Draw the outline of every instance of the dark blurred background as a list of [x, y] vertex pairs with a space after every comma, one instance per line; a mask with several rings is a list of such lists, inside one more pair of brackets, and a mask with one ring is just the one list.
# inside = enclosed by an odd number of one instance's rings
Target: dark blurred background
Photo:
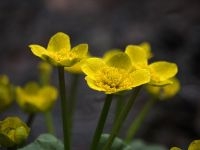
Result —
[[[72, 46], [81, 43], [88, 43], [91, 54], [97, 56], [102, 56], [105, 51], [112, 48], [119, 48], [124, 49], [127, 44], [138, 44], [145, 41], [150, 42], [155, 56], [154, 60], [165, 60], [172, 61], [178, 64], [179, 68], [179, 72], [177, 76], [180, 79], [182, 87], [178, 95], [169, 101], [163, 102], [158, 102], [150, 112], [144, 123], [135, 138], [139, 138], [149, 143], [155, 143], [162, 144], [168, 147], [175, 145], [182, 147], [186, 147], [192, 140], [200, 138], [200, 56], [200, 0], [172, 0], [174, 1], [165, 0], [97, 0], [0, 0], [0, 74], [7, 74], [14, 85], [22, 85], [31, 80], [37, 80], [37, 64], [40, 60], [32, 55], [28, 47], [29, 44], [34, 43], [40, 44], [46, 46], [49, 39], [52, 35], [59, 31], [69, 34], [71, 38]], [[103, 102], [104, 95], [99, 94], [89, 89], [82, 78], [81, 78], [77, 106], [74, 120], [73, 141], [73, 150], [87, 150], [89, 144], [91, 140]], [[30, 139], [34, 139], [40, 133], [46, 132], [43, 116], [39, 114], [34, 122]], [[137, 102], [122, 130], [121, 136], [123, 137], [123, 132], [139, 110], [146, 98], [145, 96], [140, 98]], [[56, 117], [54, 120], [57, 127], [57, 137], [62, 138], [59, 101], [52, 111]], [[10, 115], [17, 115], [24, 119], [28, 117], [15, 105], [0, 115], [0, 119]], [[111, 127], [113, 119], [113, 114], [111, 113], [105, 129], [108, 132]], [[57, 75], [55, 71], [53, 77], [56, 85]]]

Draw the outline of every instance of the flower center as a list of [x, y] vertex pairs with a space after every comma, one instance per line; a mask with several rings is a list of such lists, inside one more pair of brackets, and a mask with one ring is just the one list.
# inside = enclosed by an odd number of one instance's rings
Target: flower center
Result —
[[119, 90], [120, 89], [126, 89], [130, 85], [128, 81], [129, 80], [129, 76], [127, 72], [125, 70], [112, 67], [105, 67], [100, 70], [99, 71], [96, 76], [96, 85], [102, 88], [106, 91], [114, 92]]
[[57, 52], [53, 52], [49, 53], [49, 56], [54, 60], [57, 62], [61, 62], [66, 60], [70, 60], [70, 61], [74, 59], [78, 58], [78, 55], [73, 52], [69, 51], [67, 51], [63, 49], [64, 50], [61, 50]]

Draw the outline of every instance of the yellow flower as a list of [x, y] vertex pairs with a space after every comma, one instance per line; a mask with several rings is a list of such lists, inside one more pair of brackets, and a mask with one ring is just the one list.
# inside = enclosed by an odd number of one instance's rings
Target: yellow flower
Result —
[[157, 86], [149, 85], [151, 84], [146, 85], [146, 88], [148, 92], [161, 100], [169, 99], [170, 98], [174, 96], [179, 92], [180, 88], [180, 83], [178, 79], [177, 78], [173, 78], [169, 80], [173, 83], [171, 84], [170, 84], [162, 86]]
[[[188, 148], [188, 150], [200, 150], [200, 140], [195, 140], [191, 142]], [[183, 150], [177, 147], [173, 147], [169, 150]]]
[[89, 58], [83, 66], [82, 68], [83, 72], [87, 75], [86, 78], [85, 78], [89, 87], [95, 90], [105, 92], [106, 94], [110, 94], [126, 90], [130, 90], [135, 87], [149, 82], [150, 78], [148, 70], [145, 70], [145, 69], [133, 71], [131, 62], [129, 58], [125, 53], [121, 52], [114, 55], [105, 60], [101, 58]]
[[2, 121], [0, 121], [0, 145], [4, 147], [13, 147], [13, 146], [22, 144], [27, 138], [29, 134], [30, 130], [26, 124], [17, 117], [8, 117]]
[[57, 89], [51, 86], [44, 86], [40, 87], [37, 83], [33, 82], [29, 82], [31, 83], [27, 83], [24, 88], [18, 87], [16, 89], [16, 99], [19, 106], [26, 112], [30, 113], [45, 112], [49, 110], [53, 105], [57, 98]]
[[12, 104], [14, 95], [13, 91], [13, 87], [10, 82], [8, 77], [5, 75], [0, 75], [0, 112], [4, 111], [4, 110]]
[[188, 150], [200, 150], [200, 140], [195, 140], [191, 142], [189, 146]]
[[151, 76], [151, 80], [149, 84], [154, 85], [163, 85], [170, 84], [171, 82], [169, 79], [173, 77], [177, 74], [178, 70], [177, 64], [165, 61], [159, 61], [152, 63], [149, 66], [148, 63], [148, 55], [142, 47], [134, 45], [128, 45], [125, 50], [125, 52], [130, 58], [134, 69], [149, 69], [150, 71]]
[[64, 66], [69, 67], [80, 61], [81, 59], [86, 57], [87, 55], [88, 49], [88, 45], [86, 44], [80, 44], [71, 49], [70, 39], [68, 35], [61, 32], [59, 32], [52, 36], [48, 44], [47, 49], [39, 45], [33, 44], [28, 47], [30, 47], [33, 54], [50, 63], [56, 66]]
[[172, 150], [183, 150], [177, 147], [173, 147], [169, 149]]

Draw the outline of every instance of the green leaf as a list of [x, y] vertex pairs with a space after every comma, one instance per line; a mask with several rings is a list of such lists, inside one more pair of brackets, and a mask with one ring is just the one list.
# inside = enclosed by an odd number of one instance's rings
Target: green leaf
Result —
[[168, 150], [164, 147], [159, 145], [154, 145], [156, 144], [150, 145], [148, 143], [148, 145], [141, 140], [135, 140], [132, 142], [123, 149], [124, 150]]
[[[110, 150], [121, 150], [126, 147], [126, 145], [123, 140], [119, 138], [115, 138], [115, 139]], [[102, 134], [100, 140], [98, 148], [98, 150], [102, 150], [103, 147], [106, 143], [109, 137], [109, 134]]]
[[34, 142], [28, 145], [23, 148], [17, 149], [20, 150], [64, 150], [64, 146], [62, 142], [52, 135], [50, 134], [41, 134]]

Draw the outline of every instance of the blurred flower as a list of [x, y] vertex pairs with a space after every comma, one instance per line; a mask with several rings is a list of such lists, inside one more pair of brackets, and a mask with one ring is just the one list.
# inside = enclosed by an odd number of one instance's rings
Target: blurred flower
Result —
[[131, 62], [127, 54], [121, 52], [116, 54], [115, 54], [105, 60], [101, 58], [89, 58], [83, 66], [82, 68], [83, 72], [87, 75], [85, 79], [86, 79], [88, 86], [93, 89], [98, 91], [102, 91], [108, 94], [116, 93], [117, 92], [126, 90], [130, 90], [134, 87], [139, 86], [143, 84], [148, 83], [150, 79], [150, 76], [148, 70], [142, 69], [133, 71]]
[[47, 85], [40, 87], [37, 83], [33, 82], [30, 82], [26, 84], [24, 88], [20, 87], [17, 87], [16, 90], [16, 99], [19, 106], [26, 112], [30, 113], [45, 112], [49, 110], [53, 105], [57, 98], [57, 89], [52, 86]]
[[81, 59], [86, 57], [87, 55], [88, 49], [88, 45], [86, 44], [80, 44], [71, 49], [70, 39], [68, 35], [61, 32], [59, 32], [52, 36], [48, 44], [47, 49], [39, 45], [33, 44], [28, 46], [30, 47], [33, 54], [50, 63], [56, 66], [64, 66], [69, 67], [80, 61]]
[[0, 145], [4, 147], [11, 147], [22, 144], [27, 138], [29, 134], [30, 130], [26, 124], [17, 117], [8, 117], [2, 121], [0, 121]]
[[[191, 142], [188, 148], [188, 150], [200, 150], [200, 140], [195, 140]], [[169, 149], [172, 150], [183, 150], [177, 147], [173, 147]]]
[[200, 148], [200, 140], [196, 140], [192, 141], [192, 143], [190, 143], [188, 150], [199, 150]]
[[173, 147], [169, 149], [172, 150], [183, 150], [177, 147]]
[[14, 95], [14, 91], [13, 89], [14, 89], [10, 82], [8, 77], [5, 75], [0, 75], [0, 112], [4, 111], [7, 108], [12, 104], [14, 97], [13, 99]]
[[171, 84], [170, 84], [162, 86], [155, 86], [147, 84], [146, 87], [147, 91], [154, 96], [161, 100], [169, 99], [170, 98], [174, 96], [179, 92], [180, 88], [180, 83], [178, 79], [177, 78], [173, 78], [169, 80], [173, 83]]
[[149, 69], [150, 71], [151, 76], [151, 80], [149, 83], [149, 84], [156, 85], [163, 85], [170, 84], [171, 82], [169, 79], [173, 77], [177, 74], [178, 70], [177, 64], [165, 61], [159, 61], [152, 63], [149, 66], [148, 63], [148, 55], [142, 47], [134, 45], [128, 45], [125, 50], [125, 53], [130, 57], [133, 67], [133, 69]]

